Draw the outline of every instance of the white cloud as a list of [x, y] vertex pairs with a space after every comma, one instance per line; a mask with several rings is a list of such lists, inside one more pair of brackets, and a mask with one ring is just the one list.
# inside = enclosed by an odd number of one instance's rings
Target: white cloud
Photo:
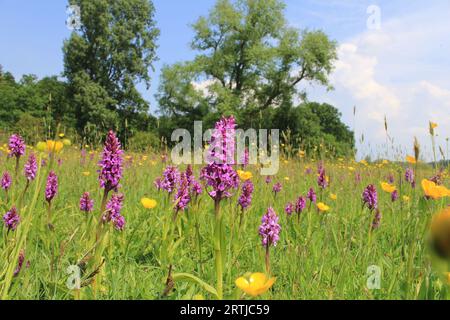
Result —
[[[450, 33], [450, 22], [441, 8], [435, 7], [427, 10], [382, 22], [382, 28], [378, 31], [367, 30], [341, 43], [338, 50], [339, 60], [336, 64], [336, 68], [331, 78], [335, 89], [332, 93], [314, 92], [313, 97], [324, 101], [335, 100], [348, 122], [353, 104], [357, 106], [356, 132], [358, 137], [364, 132], [366, 147], [358, 149], [367, 149], [367, 144], [382, 146], [385, 142], [383, 119], [386, 114], [388, 121], [390, 135], [395, 138], [395, 142], [410, 151], [413, 137], [417, 136], [426, 150], [431, 150], [428, 133], [428, 121], [434, 121], [439, 124], [437, 141], [438, 145], [445, 146], [445, 139], [450, 136], [450, 80], [448, 73], [450, 62], [450, 44], [444, 40]], [[432, 155], [428, 154], [426, 158], [430, 160]], [[373, 155], [380, 150], [372, 150]], [[398, 155], [390, 154], [392, 158]]]

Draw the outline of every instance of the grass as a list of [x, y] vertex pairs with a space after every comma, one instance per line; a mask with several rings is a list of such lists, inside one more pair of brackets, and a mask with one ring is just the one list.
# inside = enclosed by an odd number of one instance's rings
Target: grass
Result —
[[[448, 204], [444, 200], [425, 200], [419, 182], [416, 190], [404, 182], [401, 187], [399, 200], [393, 203], [389, 195], [381, 190], [380, 181], [386, 181], [389, 173], [394, 173], [397, 187], [406, 166], [399, 164], [362, 164], [340, 159], [323, 161], [330, 180], [330, 186], [318, 194], [318, 198], [331, 207], [330, 211], [319, 214], [314, 205], [298, 219], [295, 215], [289, 217], [283, 212], [286, 203], [306, 194], [310, 186], [318, 190], [316, 172], [317, 162], [301, 158], [282, 161], [280, 171], [269, 185], [255, 167], [249, 166], [255, 188], [252, 205], [245, 213], [243, 224], [239, 229], [238, 194], [222, 203], [225, 242], [222, 248], [224, 252], [224, 298], [244, 297], [234, 284], [235, 279], [249, 272], [265, 272], [265, 250], [261, 245], [258, 228], [263, 215], [271, 205], [280, 216], [281, 234], [278, 246], [270, 248], [271, 272], [277, 278], [273, 288], [259, 298], [266, 299], [447, 299], [441, 271], [434, 263], [427, 244], [427, 232], [432, 215]], [[175, 281], [174, 289], [163, 298], [170, 263], [174, 273], [190, 273], [215, 288], [214, 227], [214, 203], [206, 194], [202, 194], [195, 203], [191, 203], [188, 211], [180, 214], [176, 223], [172, 223], [173, 205], [166, 192], [158, 192], [153, 184], [154, 179], [162, 174], [165, 165], [158, 154], [127, 154], [126, 164], [120, 190], [125, 196], [123, 214], [127, 222], [124, 232], [109, 230], [103, 257], [106, 261], [101, 269], [101, 282], [88, 285], [79, 290], [70, 290], [66, 284], [72, 274], [66, 272], [69, 266], [77, 264], [89, 255], [102, 195], [97, 179], [98, 153], [92, 153], [93, 159], [81, 164], [80, 151], [68, 146], [56, 157], [62, 159], [62, 164], [50, 163], [40, 169], [38, 178], [32, 182], [19, 210], [22, 221], [16, 231], [8, 233], [5, 227], [0, 228], [0, 292], [5, 299], [190, 299], [199, 294], [208, 300], [215, 297], [196, 281]], [[361, 195], [365, 187], [371, 183], [377, 187], [382, 218], [380, 227], [369, 234], [374, 214], [362, 206]], [[52, 214], [53, 232], [46, 227], [47, 208], [44, 199], [45, 181], [51, 165], [59, 177], [59, 191], [53, 202]], [[21, 168], [17, 184], [13, 184], [8, 204], [1, 189], [1, 213], [8, 211], [26, 185]], [[377, 265], [381, 270], [381, 286], [379, 290], [367, 290], [368, 266]], [[79, 199], [84, 191], [90, 192], [95, 201], [95, 211], [89, 216], [79, 210]], [[14, 172], [14, 161], [3, 152], [0, 161], [0, 170]], [[20, 249], [25, 251], [25, 262], [18, 276], [11, 278], [11, 273], [16, 267]], [[433, 175], [433, 168], [423, 165], [416, 172], [417, 181]], [[144, 196], [156, 199], [158, 203], [155, 209], [145, 209], [139, 201]], [[86, 281], [90, 272], [96, 268], [87, 261], [81, 281]], [[275, 196], [271, 186], [278, 181], [284, 185], [282, 191]], [[361, 182], [356, 182], [355, 173], [361, 173]], [[331, 200], [330, 193], [337, 194], [337, 200]], [[311, 174], [304, 173], [307, 167], [313, 168]], [[198, 178], [200, 166], [193, 170]], [[408, 202], [401, 200], [404, 195], [410, 198]]]

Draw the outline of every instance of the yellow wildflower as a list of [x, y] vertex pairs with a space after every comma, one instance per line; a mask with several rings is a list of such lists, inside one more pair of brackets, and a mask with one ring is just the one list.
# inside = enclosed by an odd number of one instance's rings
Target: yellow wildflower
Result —
[[62, 150], [64, 146], [62, 142], [58, 141], [48, 140], [46, 141], [47, 147], [47, 152], [53, 152], [58, 153]]
[[320, 210], [318, 211], [325, 212], [330, 210], [330, 207], [325, 204], [321, 202], [320, 202], [317, 204], [317, 208]]
[[443, 258], [450, 258], [450, 243], [449, 239], [450, 227], [450, 207], [447, 207], [433, 217], [430, 230], [431, 234], [432, 247], [435, 249], [437, 254]]
[[330, 193], [330, 198], [333, 200], [337, 200], [337, 195], [332, 193], [331, 195]]
[[269, 278], [263, 273], [252, 273], [248, 279], [244, 277], [239, 277], [235, 282], [236, 286], [249, 295], [253, 297], [263, 294], [269, 290], [275, 282], [276, 278], [272, 277], [273, 278]]
[[144, 208], [148, 209], [152, 209], [156, 207], [157, 205], [157, 201], [153, 199], [147, 198], [145, 198], [145, 197], [141, 199], [141, 204], [142, 204]]
[[406, 157], [406, 161], [411, 164], [416, 164], [416, 160], [414, 156], [407, 155]]
[[427, 197], [431, 197], [433, 199], [437, 199], [445, 197], [450, 195], [450, 190], [448, 190], [445, 186], [437, 185], [432, 181], [425, 179], [423, 179], [421, 183], [423, 189], [425, 194]]
[[391, 193], [395, 191], [396, 189], [396, 187], [388, 183], [384, 182], [381, 183], [382, 190], [388, 193]]
[[238, 176], [239, 176], [241, 180], [245, 181], [251, 179], [253, 176], [251, 172], [249, 171], [237, 170]]

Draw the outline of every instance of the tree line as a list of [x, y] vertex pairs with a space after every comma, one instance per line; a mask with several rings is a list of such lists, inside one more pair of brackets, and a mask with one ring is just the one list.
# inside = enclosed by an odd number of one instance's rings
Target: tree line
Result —
[[157, 116], [149, 114], [149, 106], [136, 87], [141, 82], [149, 88], [154, 62], [157, 58], [157, 45], [159, 33], [154, 16], [155, 8], [150, 0], [70, 0], [68, 4], [80, 6], [81, 27], [63, 42], [64, 70], [60, 77], [55, 76], [39, 79], [33, 75], [26, 75], [17, 80], [7, 71], [0, 68], [0, 119], [2, 127], [7, 130], [19, 129], [32, 138], [51, 134], [58, 126], [85, 141], [96, 141], [106, 129], [115, 128], [124, 144], [139, 148], [160, 146], [160, 136], [169, 142], [171, 133], [175, 128], [193, 129], [193, 120], [204, 120], [204, 127], [211, 126], [220, 116], [233, 114], [241, 128], [278, 128], [284, 132], [283, 139], [300, 149], [313, 149], [320, 145], [329, 145], [336, 154], [353, 153], [354, 143], [353, 133], [340, 121], [341, 113], [332, 105], [309, 102], [302, 85], [314, 83], [332, 90], [329, 77], [337, 57], [336, 44], [321, 30], [299, 30], [288, 25], [284, 15], [285, 4], [278, 0], [218, 0], [206, 16], [199, 17], [192, 25], [194, 33], [190, 46], [196, 54], [194, 59], [163, 66], [155, 96], [157, 103]]

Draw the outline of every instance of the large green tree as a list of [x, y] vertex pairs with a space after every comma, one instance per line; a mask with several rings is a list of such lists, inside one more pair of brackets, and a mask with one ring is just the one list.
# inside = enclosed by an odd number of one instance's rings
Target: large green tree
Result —
[[95, 126], [102, 130], [110, 128], [116, 128], [123, 131], [127, 122], [143, 113], [147, 112], [149, 107], [148, 102], [143, 99], [135, 86], [142, 81], [148, 88], [150, 84], [150, 72], [153, 68], [152, 64], [156, 57], [156, 46], [155, 42], [159, 34], [154, 22], [154, 7], [151, 1], [147, 0], [70, 0], [69, 4], [79, 6], [81, 27], [73, 32], [68, 40], [64, 44], [64, 75], [68, 78], [69, 90], [77, 116], [77, 126], [80, 133], [84, 132], [86, 126]]
[[58, 79], [56, 76], [46, 77], [39, 79], [33, 74], [23, 75], [17, 83], [11, 73], [5, 72], [0, 68], [0, 124], [3, 130], [17, 131], [26, 137], [28, 141], [34, 141], [49, 133], [59, 124], [65, 127], [72, 127], [75, 122], [75, 115], [71, 111], [69, 102], [67, 98], [67, 87], [66, 83]]
[[328, 75], [333, 70], [333, 63], [336, 58], [336, 44], [320, 31], [301, 31], [289, 26], [284, 17], [284, 4], [277, 0], [218, 0], [208, 16], [199, 18], [193, 25], [194, 37], [190, 47], [198, 53], [194, 60], [163, 67], [159, 91], [156, 96], [162, 113], [171, 116], [186, 116], [190, 118], [205, 115], [216, 118], [219, 114], [230, 113], [236, 114], [241, 125], [255, 125], [254, 119], [267, 109], [281, 106], [283, 99], [292, 99], [303, 93], [299, 88], [300, 83], [312, 82], [329, 87]]

